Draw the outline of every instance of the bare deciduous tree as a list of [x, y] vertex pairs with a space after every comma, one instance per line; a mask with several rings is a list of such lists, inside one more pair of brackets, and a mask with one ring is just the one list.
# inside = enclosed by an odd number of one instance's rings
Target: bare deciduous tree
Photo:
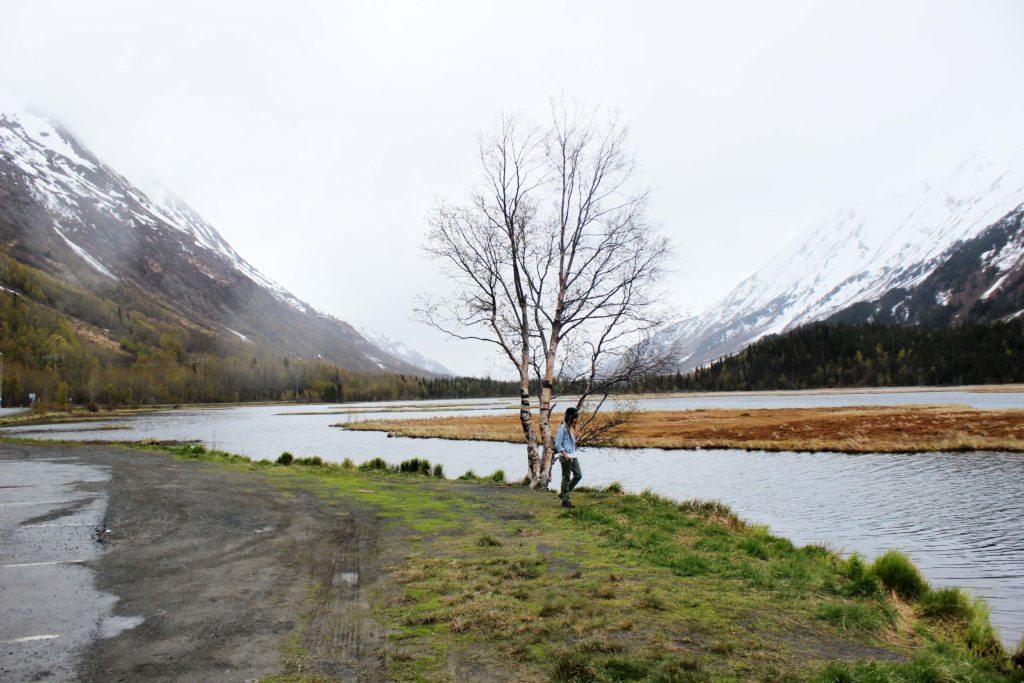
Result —
[[[596, 442], [617, 424], [615, 417], [594, 421], [614, 384], [664, 369], [673, 355], [651, 343], [654, 330], [663, 322], [665, 309], [655, 294], [669, 250], [668, 242], [646, 221], [648, 190], [634, 186], [634, 161], [626, 147], [626, 130], [613, 118], [599, 120], [597, 112], [553, 105], [550, 123], [543, 128], [527, 125], [510, 116], [502, 116], [493, 135], [479, 139], [482, 187], [465, 205], [440, 205], [431, 216], [426, 251], [445, 265], [457, 288], [447, 299], [425, 302], [419, 311], [421, 319], [457, 338], [482, 340], [496, 345], [517, 371], [521, 385], [520, 419], [527, 447], [529, 476], [533, 487], [548, 486], [554, 450], [551, 419], [555, 386], [572, 387], [581, 410], [592, 396], [600, 399], [586, 411], [582, 427]], [[530, 390], [531, 378], [538, 381], [538, 430], [533, 423]]]

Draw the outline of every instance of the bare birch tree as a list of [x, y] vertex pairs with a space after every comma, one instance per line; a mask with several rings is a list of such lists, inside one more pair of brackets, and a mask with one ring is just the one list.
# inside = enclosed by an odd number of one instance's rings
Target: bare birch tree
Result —
[[[426, 252], [443, 262], [458, 287], [448, 299], [426, 303], [420, 310], [421, 319], [457, 338], [482, 340], [496, 345], [517, 371], [521, 386], [520, 418], [527, 447], [529, 476], [532, 487], [548, 486], [554, 452], [551, 418], [555, 385], [573, 387], [580, 409], [592, 395], [601, 397], [585, 414], [584, 428], [605, 432], [614, 421], [593, 422], [613, 385], [663, 369], [672, 356], [651, 343], [653, 332], [663, 321], [664, 308], [656, 293], [670, 245], [646, 220], [649, 191], [635, 185], [635, 163], [626, 146], [626, 131], [614, 118], [600, 119], [593, 110], [571, 110], [555, 104], [549, 124], [542, 129], [521, 124], [513, 117], [503, 115], [494, 134], [480, 139], [482, 189], [462, 206], [440, 205], [431, 217]], [[533, 424], [530, 391], [531, 377], [538, 382], [538, 431]]]

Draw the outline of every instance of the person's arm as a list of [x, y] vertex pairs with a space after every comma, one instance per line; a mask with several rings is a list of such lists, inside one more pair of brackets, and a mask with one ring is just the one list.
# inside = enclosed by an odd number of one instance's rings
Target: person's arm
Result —
[[560, 425], [556, 434], [555, 442], [556, 452], [560, 455], [566, 452], [565, 444], [564, 442], [567, 431], [564, 424]]

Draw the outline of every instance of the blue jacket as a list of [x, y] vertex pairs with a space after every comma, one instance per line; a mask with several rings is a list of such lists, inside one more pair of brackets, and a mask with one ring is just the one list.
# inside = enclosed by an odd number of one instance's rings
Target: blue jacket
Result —
[[575, 457], [576, 453], [576, 444], [574, 438], [564, 422], [558, 428], [554, 443], [556, 450], [559, 454], [566, 453], [570, 457]]

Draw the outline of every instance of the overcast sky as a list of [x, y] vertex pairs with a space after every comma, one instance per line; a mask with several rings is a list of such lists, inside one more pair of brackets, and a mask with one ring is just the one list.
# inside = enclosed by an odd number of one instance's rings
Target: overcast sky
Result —
[[485, 350], [443, 338], [412, 320], [413, 295], [445, 287], [417, 250], [434, 197], [463, 198], [473, 182], [476, 137], [502, 110], [542, 113], [552, 93], [615, 110], [629, 123], [643, 181], [655, 188], [651, 216], [675, 242], [674, 304], [681, 310], [702, 308], [722, 296], [811, 223], [897, 187], [948, 171], [973, 149], [1020, 137], [1024, 112], [1024, 1], [746, 2], [336, 2], [0, 0], [0, 88], [61, 121], [100, 157], [147, 189], [160, 182], [198, 209], [248, 261], [321, 310], [401, 339], [461, 373], [484, 374], [493, 367]]

